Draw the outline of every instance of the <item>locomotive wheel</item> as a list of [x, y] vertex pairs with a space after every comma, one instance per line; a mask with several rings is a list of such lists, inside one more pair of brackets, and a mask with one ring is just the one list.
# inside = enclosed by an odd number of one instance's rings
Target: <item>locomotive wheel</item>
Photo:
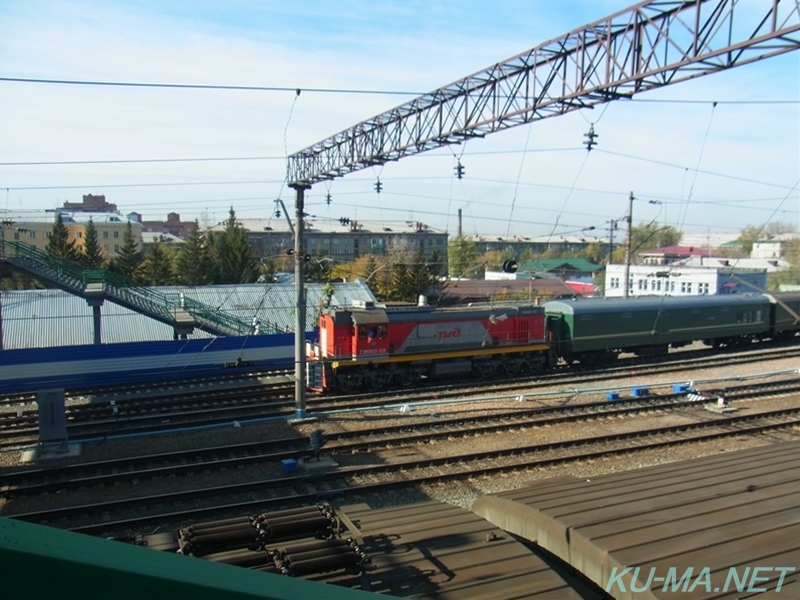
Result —
[[420, 377], [420, 373], [413, 370], [409, 370], [398, 373], [395, 377], [397, 384], [402, 387], [409, 387], [413, 385], [418, 381]]
[[388, 378], [384, 372], [377, 370], [366, 374], [364, 381], [365, 386], [368, 390], [375, 391], [382, 389], [386, 385]]
[[353, 374], [342, 374], [337, 376], [336, 380], [337, 386], [340, 391], [344, 393], [348, 393], [353, 391], [357, 387], [359, 382], [359, 378]]
[[497, 365], [493, 363], [487, 362], [475, 364], [475, 367], [480, 377], [485, 378], [491, 377], [495, 374]]
[[513, 376], [519, 374], [521, 367], [521, 363], [513, 359], [509, 360], [501, 366], [503, 373], [509, 376]]

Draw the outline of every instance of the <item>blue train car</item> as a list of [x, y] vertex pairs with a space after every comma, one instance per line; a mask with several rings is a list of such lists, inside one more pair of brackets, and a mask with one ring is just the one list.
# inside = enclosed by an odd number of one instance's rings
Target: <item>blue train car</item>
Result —
[[[218, 337], [201, 339], [89, 345], [35, 349], [0, 350], [0, 393], [27, 392], [55, 388], [74, 389], [236, 373], [247, 370], [291, 368], [294, 361], [294, 333], [286, 334]], [[307, 333], [307, 340], [312, 340], [316, 333]]]

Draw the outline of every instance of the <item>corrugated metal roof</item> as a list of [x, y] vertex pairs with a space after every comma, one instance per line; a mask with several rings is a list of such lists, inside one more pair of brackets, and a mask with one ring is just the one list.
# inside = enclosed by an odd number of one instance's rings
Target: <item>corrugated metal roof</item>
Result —
[[[83, 299], [60, 290], [19, 290], [2, 292], [2, 311], [3, 347], [7, 349], [40, 348], [89, 344], [93, 342], [93, 310]], [[192, 298], [235, 315], [249, 323], [256, 316], [262, 324], [271, 323], [284, 330], [294, 328], [294, 286], [271, 284], [235, 285], [191, 287], [157, 287], [162, 293], [178, 295], [182, 290], [187, 298]], [[103, 343], [167, 340], [173, 339], [173, 328], [108, 301], [101, 306], [101, 337]], [[364, 283], [330, 283], [334, 290], [330, 306], [349, 307], [354, 300], [375, 301], [373, 294]], [[307, 329], [312, 330], [316, 325], [316, 318], [324, 299], [325, 284], [307, 284]], [[190, 338], [203, 338], [212, 336], [196, 329]]]
[[[342, 507], [342, 511], [359, 528], [372, 568], [363, 577], [371, 591], [398, 597], [449, 599], [454, 600], [485, 599], [502, 600], [506, 599], [567, 600], [581, 597], [527, 547], [493, 525], [462, 508], [438, 502], [425, 502], [404, 506], [372, 510], [365, 504]], [[315, 578], [322, 581], [344, 585], [356, 585], [353, 576], [330, 575]]]
[[[472, 510], [507, 531], [536, 543], [585, 574], [614, 597], [634, 600], [688, 598], [692, 600], [743, 597], [739, 592], [746, 590], [752, 594], [758, 587], [776, 594], [768, 597], [795, 597], [799, 588], [797, 568], [800, 563], [800, 442], [788, 442], [730, 453], [601, 476], [589, 480], [570, 477], [540, 481], [520, 489], [477, 499]], [[745, 584], [740, 590], [732, 577]], [[782, 590], [776, 589], [782, 577]]]

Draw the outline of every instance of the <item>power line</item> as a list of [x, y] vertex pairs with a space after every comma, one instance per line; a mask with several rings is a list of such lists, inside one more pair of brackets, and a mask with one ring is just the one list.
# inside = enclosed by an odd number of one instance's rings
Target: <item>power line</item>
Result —
[[270, 160], [286, 160], [285, 156], [262, 156], [258, 157], [206, 157], [182, 158], [129, 159], [94, 160], [66, 161], [68, 160], [51, 161], [33, 161], [11, 162], [0, 162], [0, 166], [37, 166], [60, 165], [81, 165], [104, 164], [124, 164], [147, 163], [201, 162], [222, 161], [247, 161]]
[[750, 179], [706, 170], [695, 169], [681, 165], [641, 157], [602, 149], [597, 149], [595, 152], [608, 154], [622, 157], [680, 169], [692, 171], [698, 173], [736, 180], [761, 185], [776, 187], [782, 189], [793, 189], [788, 186]]
[[309, 88], [266, 86], [240, 85], [192, 84], [102, 81], [90, 80], [69, 80], [34, 78], [24, 78], [0, 77], [0, 81], [23, 83], [90, 86], [126, 87], [181, 89], [192, 89], [248, 91], [287, 92], [296, 93], [300, 91], [310, 93], [354, 94], [375, 95], [422, 96], [423, 92], [378, 90], [366, 90], [339, 88]]
[[[350, 88], [309, 88], [278, 86], [235, 85], [205, 84], [158, 83], [144, 82], [122, 82], [91, 80], [73, 80], [40, 78], [0, 77], [0, 81], [18, 83], [87, 86], [126, 87], [157, 88], [166, 89], [195, 89], [247, 91], [288, 92], [296, 93], [301, 92], [312, 93], [418, 96], [423, 96], [429, 92], [411, 91], [356, 89]], [[800, 104], [800, 100], [712, 100], [648, 99], [632, 98], [631, 102], [648, 103], [665, 103], [710, 104], [715, 102], [719, 104]]]
[[59, 185], [57, 186], [35, 186], [19, 187], [9, 186], [7, 189], [18, 191], [19, 190], [45, 190], [99, 188], [156, 187], [197, 186], [226, 185], [259, 184], [268, 184], [281, 183], [282, 180], [254, 180], [252, 181], [230, 181], [208, 182], [184, 182], [140, 183], [108, 184]]
[[[201, 157], [134, 159], [99, 159], [77, 160], [31, 161], [7, 162], [0, 162], [0, 166], [41, 166], [115, 164], [160, 163], [189, 162], [238, 161], [263, 161], [275, 160], [286, 161], [286, 156], [278, 156], [229, 157]], [[518, 150], [510, 150], [506, 151], [490, 151], [469, 153], [469, 156], [522, 153]], [[551, 148], [547, 149], [528, 150], [530, 152], [545, 152], [574, 151], [578, 148]], [[422, 155], [421, 158], [442, 158], [442, 156], [431, 153]]]
[[635, 97], [630, 100], [633, 102], [656, 103], [668, 103], [691, 104], [800, 104], [800, 100], [717, 100], [713, 101], [709, 100], [685, 100], [675, 99], [671, 100], [667, 99], [642, 99]]

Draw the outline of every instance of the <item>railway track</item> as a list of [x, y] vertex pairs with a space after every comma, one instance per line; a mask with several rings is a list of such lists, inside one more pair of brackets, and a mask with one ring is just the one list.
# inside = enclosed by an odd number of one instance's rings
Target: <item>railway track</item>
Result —
[[[238, 420], [276, 419], [291, 417], [294, 409], [293, 384], [284, 376], [279, 376], [270, 384], [234, 389], [194, 390], [185, 394], [173, 387], [171, 397], [112, 399], [103, 402], [72, 405], [67, 412], [69, 439], [77, 441], [123, 434], [140, 434], [181, 428], [225, 424]], [[463, 397], [466, 389], [475, 385], [474, 381], [461, 384], [433, 385], [406, 393], [311, 397], [307, 403], [309, 410], [320, 412], [383, 406], [428, 400], [432, 397], [440, 399]], [[696, 358], [639, 368], [636, 375], [645, 376], [650, 373], [661, 374], [705, 367], [742, 365], [777, 357], [800, 356], [800, 347], [777, 350], [760, 350], [730, 357]], [[0, 447], [19, 446], [35, 443], [38, 438], [38, 413], [32, 410], [0, 413]], [[580, 371], [581, 384], [607, 380], [619, 373], [630, 374], [630, 365], [625, 365], [603, 370]], [[519, 390], [521, 384], [529, 385], [531, 376], [499, 382], [484, 380], [494, 394]], [[577, 372], [560, 373], [537, 376], [537, 386], [573, 383]]]
[[[415, 459], [367, 466], [339, 468], [333, 471], [306, 476], [286, 477], [199, 489], [12, 515], [18, 519], [49, 523], [89, 533], [100, 533], [181, 520], [185, 521], [235, 511], [275, 509], [333, 497], [386, 490], [401, 486], [469, 478], [501, 472], [597, 458], [611, 454], [625, 453], [723, 437], [757, 433], [774, 429], [800, 426], [800, 406], [737, 416], [722, 417], [693, 423], [566, 440], [543, 444], [531, 444], [496, 450], [473, 452], [434, 458]], [[167, 506], [175, 506], [174, 512], [152, 514], [153, 510], [163, 510]], [[450, 437], [452, 432], [441, 432]]]
[[[299, 458], [311, 453], [308, 440], [302, 437], [288, 438], [142, 456], [12, 472], [0, 475], [0, 496], [14, 497], [93, 486], [116, 485], [122, 482], [192, 474], [201, 471], [228, 469], [268, 462], [278, 462], [286, 458]], [[665, 412], [700, 405], [704, 402], [677, 393], [665, 396], [623, 400], [615, 402], [595, 402], [564, 406], [525, 408], [490, 414], [437, 420], [428, 424], [405, 424], [373, 428], [368, 431], [346, 431], [327, 434], [326, 454], [354, 453], [384, 448], [428, 443], [435, 440], [500, 432], [518, 428], [541, 427], [579, 421], [630, 416], [655, 411]], [[800, 392], [800, 381], [792, 379], [760, 386], [743, 386], [725, 389], [726, 398], [731, 401], [777, 394]]]
[[[122, 433], [126, 434], [156, 432], [183, 426], [211, 425], [240, 419], [277, 418], [290, 414], [292, 410], [294, 387], [282, 381], [271, 385], [262, 384], [255, 388], [228, 390], [218, 390], [165, 399], [152, 398], [122, 401], [111, 400], [101, 403], [80, 404], [66, 407], [68, 438], [76, 441]], [[38, 440], [38, 411], [28, 410], [15, 412], [0, 412], [0, 446], [19, 445], [34, 443]]]

